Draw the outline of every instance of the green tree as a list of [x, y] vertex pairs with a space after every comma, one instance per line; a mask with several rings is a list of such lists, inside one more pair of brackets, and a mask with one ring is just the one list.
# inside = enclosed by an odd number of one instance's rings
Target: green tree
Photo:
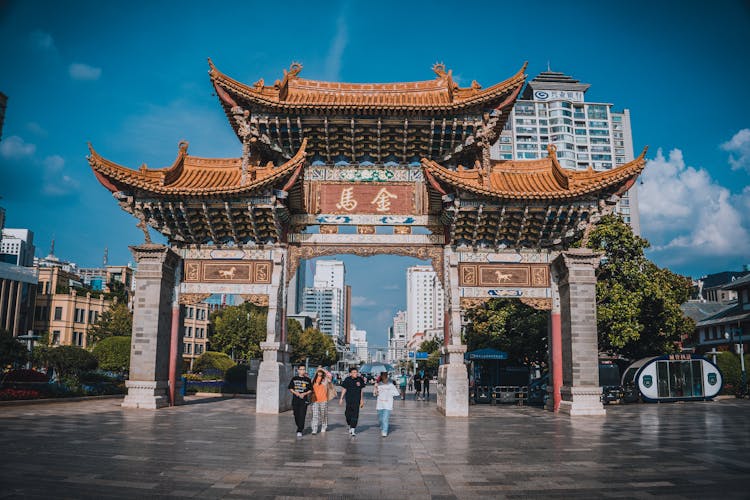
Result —
[[441, 354], [440, 349], [443, 344], [443, 338], [438, 338], [436, 339], [432, 339], [425, 341], [420, 345], [419, 352], [425, 352], [429, 354], [427, 359], [418, 361], [419, 367], [427, 370], [430, 372], [434, 372], [439, 366]]
[[89, 344], [94, 344], [108, 337], [132, 336], [132, 314], [125, 302], [117, 301], [112, 303], [107, 311], [103, 312], [97, 321], [90, 325], [87, 334]]
[[424, 341], [420, 346], [419, 352], [424, 352], [431, 353], [435, 352], [439, 350], [443, 344], [443, 340], [439, 338], [440, 339], [432, 339]]
[[28, 352], [27, 348], [22, 342], [18, 340], [8, 331], [4, 329], [0, 329], [0, 371], [8, 365], [17, 365], [25, 362], [28, 358]]
[[516, 299], [491, 299], [483, 305], [467, 311], [466, 317], [468, 321], [464, 336], [469, 351], [485, 348], [493, 348], [507, 352], [510, 360], [523, 364], [541, 364], [547, 360], [548, 313], [528, 306]]
[[113, 336], [101, 340], [92, 348], [92, 353], [98, 361], [99, 369], [120, 373], [125, 373], [129, 370], [130, 362], [131, 336]]
[[636, 359], [651, 355], [673, 352], [682, 336], [691, 334], [695, 327], [694, 322], [683, 314], [679, 306], [689, 299], [692, 288], [692, 280], [659, 267], [645, 257], [644, 250], [650, 246], [648, 241], [633, 234], [632, 229], [617, 216], [604, 216], [589, 235], [588, 247], [605, 253], [597, 274], [597, 316], [600, 350]]
[[333, 339], [319, 330], [314, 328], [308, 328], [301, 332], [290, 331], [288, 337], [292, 350], [291, 357], [292, 363], [304, 363], [308, 357], [310, 365], [315, 365], [329, 366], [337, 362], [338, 356]]
[[236, 360], [246, 360], [261, 357], [260, 343], [266, 340], [266, 330], [267, 308], [258, 306], [247, 301], [238, 306], [231, 306], [214, 312], [211, 316], [211, 328], [210, 343], [212, 350], [229, 354]]

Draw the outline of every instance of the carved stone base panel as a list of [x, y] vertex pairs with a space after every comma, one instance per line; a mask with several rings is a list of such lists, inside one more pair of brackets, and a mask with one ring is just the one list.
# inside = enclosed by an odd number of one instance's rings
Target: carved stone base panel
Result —
[[597, 386], [585, 386], [571, 387], [563, 386], [560, 391], [562, 399], [560, 405], [559, 412], [571, 416], [604, 416], [606, 412], [600, 398], [602, 393], [601, 387]]
[[468, 400], [468, 372], [465, 364], [462, 359], [460, 363], [451, 363], [440, 365], [438, 372], [437, 405], [439, 411], [447, 417], [467, 417], [469, 413]]
[[128, 392], [122, 403], [123, 408], [156, 409], [169, 406], [169, 400], [167, 392], [168, 386], [168, 381], [148, 381], [126, 380], [125, 383]]
[[263, 342], [260, 346], [263, 352], [263, 360], [260, 364], [257, 383], [256, 404], [256, 413], [277, 414], [291, 409], [291, 396], [287, 388], [288, 383], [292, 376], [292, 367], [288, 361], [288, 346], [277, 342]]

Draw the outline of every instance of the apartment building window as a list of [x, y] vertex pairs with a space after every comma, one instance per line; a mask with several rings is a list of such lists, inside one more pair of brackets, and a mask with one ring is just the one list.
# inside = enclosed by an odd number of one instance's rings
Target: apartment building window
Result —
[[90, 310], [88, 316], [88, 322], [91, 323], [95, 323], [98, 321], [98, 317], [99, 315], [98, 311]]
[[83, 346], [83, 332], [78, 332], [74, 331], [73, 333], [72, 340], [72, 344], [78, 346]]
[[192, 344], [187, 343], [185, 344], [184, 345], [184, 353], [187, 354], [191, 354], [192, 352]]
[[52, 332], [52, 337], [50, 341], [52, 345], [59, 345], [60, 343], [60, 330], [56, 330]]
[[77, 308], [75, 309], [74, 318], [74, 322], [77, 323], [84, 323], [85, 321], [85, 311], [86, 310]]
[[195, 347], [195, 354], [202, 354], [204, 351], [204, 346], [201, 344], [196, 344]]
[[55, 307], [54, 315], [54, 319], [57, 320], [62, 320], [63, 308], [61, 307]]
[[192, 319], [194, 316], [194, 309], [193, 307], [189, 307], [187, 308], [187, 312], [186, 314], [187, 318]]
[[186, 327], [185, 330], [185, 337], [189, 337], [188, 338], [192, 337], [192, 327]]
[[589, 105], [587, 109], [587, 114], [589, 119], [599, 119], [606, 120], [608, 116], [607, 111], [607, 106], [603, 105]]

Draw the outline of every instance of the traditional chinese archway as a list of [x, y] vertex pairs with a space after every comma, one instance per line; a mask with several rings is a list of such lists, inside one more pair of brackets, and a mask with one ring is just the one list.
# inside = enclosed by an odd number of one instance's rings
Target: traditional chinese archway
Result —
[[[435, 80], [382, 84], [349, 84], [300, 79], [301, 65], [294, 63], [274, 85], [241, 83], [219, 72], [209, 60], [211, 82], [241, 145], [241, 157], [224, 159], [191, 157], [186, 142], [180, 143], [176, 162], [165, 168], [132, 170], [105, 159], [90, 147], [89, 163], [100, 182], [113, 193], [121, 207], [138, 219], [147, 242], [131, 248], [138, 263], [130, 378], [124, 406], [156, 408], [177, 400], [176, 366], [181, 347], [179, 305], [202, 300], [211, 293], [232, 293], [269, 307], [266, 340], [258, 379], [257, 412], [276, 413], [290, 408], [285, 387], [291, 372], [284, 329], [287, 285], [301, 259], [342, 253], [409, 255], [431, 261], [445, 287], [445, 344], [439, 374], [438, 407], [447, 417], [468, 415], [468, 385], [461, 331], [461, 310], [493, 297], [516, 297], [533, 306], [551, 311], [550, 362], [552, 376], [550, 408], [573, 415], [604, 414], [599, 398], [595, 294], [597, 254], [584, 249], [567, 249], [573, 241], [585, 237], [591, 225], [613, 208], [620, 195], [630, 188], [645, 165], [644, 153], [634, 161], [605, 172], [563, 170], [551, 145], [548, 158], [530, 161], [491, 161], [489, 149], [499, 136], [525, 80], [525, 66], [507, 80], [483, 89], [477, 82], [461, 89], [441, 63], [434, 66]], [[168, 237], [169, 247], [150, 243], [148, 226]]]

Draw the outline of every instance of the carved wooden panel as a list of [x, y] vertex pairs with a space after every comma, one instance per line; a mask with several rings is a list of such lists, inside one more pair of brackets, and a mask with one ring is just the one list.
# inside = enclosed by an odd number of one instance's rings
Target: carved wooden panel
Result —
[[417, 214], [415, 184], [367, 183], [322, 183], [317, 186], [317, 212], [327, 214], [344, 214], [413, 215]]
[[473, 287], [550, 287], [549, 266], [540, 264], [464, 264], [459, 264], [459, 278], [460, 286]]
[[272, 261], [234, 260], [186, 260], [185, 265], [184, 282], [205, 283], [238, 283], [267, 284], [271, 283]]

